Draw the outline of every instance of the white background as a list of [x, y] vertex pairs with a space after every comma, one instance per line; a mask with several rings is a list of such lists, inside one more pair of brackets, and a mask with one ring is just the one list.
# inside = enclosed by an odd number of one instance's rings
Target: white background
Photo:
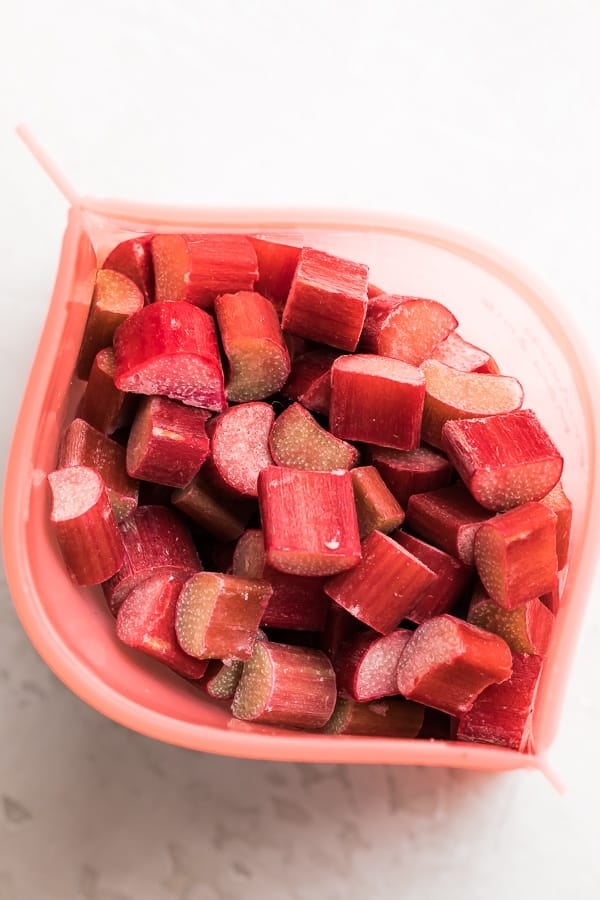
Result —
[[[146, 200], [226, 205], [257, 204], [365, 207], [428, 217], [472, 231], [512, 254], [553, 287], [595, 346], [599, 300], [600, 140], [598, 118], [600, 3], [596, 0], [488, 0], [288, 2], [281, 0], [140, 0], [89, 2], [4, 0], [0, 24], [0, 263], [1, 267], [0, 388], [2, 464], [53, 281], [67, 206], [11, 134], [16, 121], [26, 119], [80, 191]], [[536, 774], [488, 778], [461, 772], [264, 764], [206, 757], [153, 743], [104, 720], [55, 681], [24, 638], [4, 587], [0, 604], [0, 900], [277, 900], [391, 898], [468, 900], [596, 898], [600, 879], [597, 808], [600, 801], [599, 597], [592, 597], [553, 761], [570, 788], [562, 799]]]

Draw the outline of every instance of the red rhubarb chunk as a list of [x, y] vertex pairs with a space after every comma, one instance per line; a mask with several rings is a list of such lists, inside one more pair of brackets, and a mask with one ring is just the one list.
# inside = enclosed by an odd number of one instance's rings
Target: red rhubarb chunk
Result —
[[328, 607], [324, 630], [322, 634], [319, 646], [335, 664], [337, 656], [346, 641], [366, 628], [357, 619], [336, 603], [330, 600]]
[[442, 439], [445, 451], [475, 499], [484, 507], [494, 510], [505, 510], [533, 500], [539, 500], [546, 496], [559, 481], [563, 466], [563, 459], [532, 411], [523, 411], [477, 419], [447, 422], [443, 428]]
[[399, 359], [414, 366], [419, 366], [425, 359], [429, 358], [434, 350], [459, 323], [448, 309], [436, 301], [423, 298], [381, 294], [369, 300], [361, 341], [361, 348], [366, 352]]
[[278, 391], [285, 383], [290, 373], [290, 359], [276, 312], [271, 302], [257, 292], [244, 291], [234, 294], [224, 294], [215, 300], [215, 313], [224, 350], [229, 366], [228, 378], [226, 389], [228, 400], [235, 402], [260, 400]]
[[214, 422], [211, 440], [212, 463], [218, 479], [218, 484], [239, 496], [257, 497], [258, 493], [257, 485], [259, 473], [273, 463], [269, 447], [269, 437], [274, 419], [274, 411], [268, 403], [254, 402], [233, 407], [228, 410]]
[[292, 246], [264, 239], [250, 237], [250, 240], [257, 255], [259, 276], [255, 288], [272, 302], [280, 313], [284, 308], [298, 262], [301, 250], [300, 246]]
[[113, 347], [100, 350], [95, 358], [90, 371], [88, 381], [77, 411], [77, 417], [83, 419], [104, 434], [112, 434], [120, 428], [128, 427], [133, 419], [138, 396], [118, 390], [113, 381], [116, 371]]
[[164, 397], [143, 398], [131, 429], [127, 446], [127, 471], [131, 477], [173, 487], [185, 487], [197, 473], [209, 452], [209, 443], [205, 428], [205, 421], [209, 414], [202, 410], [182, 404]]
[[252, 290], [258, 275], [258, 266], [255, 250], [247, 237], [241, 235], [195, 234], [188, 235], [160, 234], [153, 237], [152, 248], [155, 276], [156, 301], [185, 301], [206, 309], [212, 308], [214, 299], [220, 294], [239, 291]]
[[123, 543], [102, 478], [95, 470], [81, 465], [52, 471], [48, 476], [52, 497], [51, 524], [66, 566], [73, 579], [80, 585], [96, 585], [115, 574], [122, 564], [124, 553]]
[[220, 700], [231, 700], [234, 696], [238, 684], [242, 674], [244, 664], [242, 660], [228, 660], [226, 663], [218, 660], [210, 660], [208, 664], [206, 675], [202, 683], [203, 688], [210, 697]]
[[467, 372], [474, 372], [498, 375], [500, 371], [498, 365], [488, 352], [464, 340], [457, 332], [453, 331], [438, 346], [431, 354], [431, 358], [460, 371]]
[[476, 534], [481, 524], [489, 519], [491, 514], [477, 503], [462, 484], [458, 483], [438, 490], [413, 495], [409, 498], [404, 526], [424, 540], [443, 550], [470, 566], [474, 564], [473, 546]]
[[115, 383], [120, 390], [149, 395], [162, 395], [189, 405], [219, 411], [226, 407], [222, 372], [214, 322], [208, 314], [188, 304], [154, 303], [131, 316], [117, 328], [114, 338], [114, 346], [116, 370]]
[[290, 399], [298, 402], [311, 411], [325, 416], [329, 415], [331, 391], [331, 366], [339, 354], [326, 350], [313, 350], [294, 358], [290, 377], [282, 389], [282, 393]]
[[487, 593], [496, 603], [507, 609], [513, 609], [526, 601], [552, 591], [557, 573], [556, 536], [556, 516], [549, 508], [540, 503], [532, 502], [496, 516], [480, 527], [475, 537], [474, 556], [479, 576]]
[[426, 381], [426, 389], [422, 428], [422, 440], [437, 447], [442, 447], [442, 427], [447, 420], [466, 419], [514, 412], [521, 407], [523, 400], [523, 390], [517, 379], [507, 376], [460, 372], [436, 360], [428, 360], [421, 365]]
[[553, 613], [537, 598], [532, 599], [513, 609], [503, 608], [490, 599], [483, 591], [479, 590], [474, 593], [468, 615], [468, 621], [477, 626], [500, 636], [506, 641], [513, 653], [521, 653], [545, 656], [549, 647], [554, 621]]
[[283, 314], [282, 325], [285, 330], [313, 341], [348, 351], [356, 350], [363, 326], [367, 305], [368, 266], [348, 261], [311, 248], [302, 248]]
[[404, 519], [404, 511], [393, 495], [386, 486], [377, 469], [371, 466], [367, 466], [353, 469], [351, 475], [361, 540], [368, 536], [374, 530], [384, 533], [390, 533], [401, 525]]
[[473, 569], [447, 553], [401, 531], [391, 534], [396, 541], [436, 574], [436, 579], [420, 597], [407, 613], [406, 618], [419, 625], [428, 619], [450, 611], [469, 592], [474, 576]]
[[356, 735], [376, 737], [416, 738], [422, 729], [425, 710], [423, 706], [397, 697], [393, 697], [368, 703], [359, 702], [339, 697], [333, 715], [322, 731], [327, 734], [344, 735]]
[[419, 445], [425, 390], [424, 376], [420, 370], [401, 361], [370, 355], [355, 355], [339, 357], [332, 366], [331, 381], [330, 427], [333, 434], [347, 440], [354, 440], [402, 450], [412, 450]]
[[202, 568], [193, 542], [187, 529], [176, 513], [167, 508], [158, 506], [144, 506], [137, 509], [119, 525], [125, 548], [123, 563], [118, 572], [103, 585], [104, 592], [111, 609], [115, 614], [128, 593], [151, 576], [163, 574], [185, 579]]
[[405, 509], [411, 495], [435, 490], [448, 485], [452, 478], [452, 467], [446, 457], [428, 447], [422, 446], [410, 451], [402, 451], [379, 447], [367, 447], [367, 455], [371, 463], [378, 471], [391, 492]]
[[154, 297], [154, 271], [151, 250], [152, 235], [146, 234], [127, 240], [117, 245], [109, 254], [103, 264], [103, 268], [118, 272], [132, 280], [144, 296], [146, 302], [151, 302]]
[[350, 474], [346, 472], [313, 472], [269, 466], [261, 471], [258, 482], [259, 503], [264, 532], [267, 563], [280, 571], [297, 575], [331, 575], [353, 567], [360, 561], [361, 553], [356, 512]]
[[470, 711], [461, 716], [456, 737], [461, 741], [479, 742], [505, 746], [517, 751], [524, 752], [530, 749], [532, 738], [532, 717], [542, 664], [541, 657], [518, 654], [514, 654], [512, 677], [501, 684], [488, 687], [476, 700]]
[[251, 659], [244, 666], [243, 673], [232, 704], [233, 717], [249, 721], [313, 730], [323, 727], [332, 715], [336, 701], [336, 684], [334, 671], [328, 658], [320, 650], [261, 641], [256, 641]]
[[171, 496], [171, 502], [178, 510], [211, 535], [222, 541], [233, 541], [241, 536], [256, 506], [244, 500], [233, 500], [205, 478], [201, 471], [186, 487], [174, 491]]
[[191, 577], [184, 586], [177, 601], [176, 632], [179, 644], [186, 653], [199, 659], [244, 660], [250, 658], [262, 616], [271, 594], [271, 588], [267, 583], [228, 575], [199, 572]]
[[398, 693], [397, 680], [398, 662], [406, 644], [413, 633], [405, 629], [398, 629], [385, 636], [381, 636], [369, 631], [358, 634], [341, 646], [334, 663], [337, 679], [338, 692], [343, 696], [364, 702]]
[[398, 690], [405, 697], [454, 716], [467, 712], [484, 689], [490, 685], [503, 682], [510, 677], [512, 664], [511, 653], [505, 640], [449, 615], [443, 615], [428, 620], [417, 628], [408, 642], [400, 658], [398, 669]]
[[572, 505], [565, 493], [560, 481], [540, 502], [554, 512], [556, 516], [556, 546], [559, 572], [567, 565], [568, 559], [572, 518]]
[[176, 603], [183, 585], [181, 580], [171, 575], [161, 573], [144, 581], [130, 592], [123, 602], [118, 612], [116, 623], [116, 635], [123, 643], [160, 661], [182, 676], [192, 680], [199, 680], [205, 673], [207, 663], [193, 658], [182, 651], [177, 642], [175, 630]]
[[324, 588], [326, 593], [337, 603], [362, 622], [381, 634], [388, 634], [399, 624], [421, 595], [435, 580], [436, 574], [392, 539], [374, 530], [361, 544], [362, 558], [359, 564], [349, 572], [345, 572], [327, 581]]
[[280, 466], [318, 471], [331, 471], [335, 469], [349, 469], [357, 463], [359, 455], [355, 447], [335, 437], [318, 423], [304, 407], [298, 403], [294, 403], [281, 413], [273, 426], [270, 437], [270, 448], [273, 461]]

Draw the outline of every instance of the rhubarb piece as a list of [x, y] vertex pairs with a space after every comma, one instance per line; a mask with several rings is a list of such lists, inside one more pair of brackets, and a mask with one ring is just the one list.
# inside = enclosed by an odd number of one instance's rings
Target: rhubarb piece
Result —
[[414, 494], [409, 498], [404, 526], [424, 540], [445, 551], [471, 567], [474, 563], [473, 547], [476, 533], [482, 523], [488, 520], [491, 514], [477, 503], [462, 484], [458, 483], [437, 490], [419, 494]]
[[96, 585], [113, 576], [119, 569], [123, 561], [124, 551], [123, 543], [102, 478], [98, 472], [86, 466], [73, 466], [51, 472], [48, 477], [52, 497], [51, 524], [67, 569], [74, 580], [80, 585]]
[[190, 304], [152, 303], [131, 316], [117, 328], [114, 337], [114, 346], [116, 370], [115, 383], [120, 390], [149, 395], [162, 395], [189, 405], [219, 411], [226, 407], [222, 372], [214, 323], [208, 314]]
[[188, 235], [160, 234], [152, 238], [152, 252], [155, 276], [155, 292], [157, 301], [187, 301], [191, 304], [207, 309], [212, 308], [214, 299], [222, 293], [252, 290], [258, 275], [258, 266], [255, 250], [247, 237], [241, 235], [195, 234]]
[[357, 619], [333, 601], [329, 601], [324, 630], [321, 635], [319, 646], [335, 664], [337, 656], [345, 642], [365, 628]]
[[258, 493], [257, 485], [259, 473], [273, 462], [269, 448], [269, 437], [274, 419], [274, 411], [268, 403], [252, 402], [230, 408], [214, 422], [211, 440], [212, 463], [217, 475], [216, 484], [238, 496], [249, 497], [257, 497]]
[[350, 571], [338, 575], [325, 583], [324, 589], [328, 596], [362, 622], [381, 634], [388, 634], [399, 624], [421, 595], [432, 583], [436, 577], [435, 573], [392, 539], [374, 530], [361, 544], [362, 558], [358, 565]]
[[339, 697], [333, 715], [323, 729], [324, 734], [347, 735], [357, 735], [378, 737], [417, 738], [422, 728], [425, 710], [422, 705], [396, 697], [365, 703]]
[[398, 360], [369, 355], [340, 356], [332, 365], [331, 375], [330, 429], [338, 437], [403, 450], [412, 450], [419, 445], [425, 390], [425, 381], [422, 372], [418, 369]]
[[437, 575], [436, 579], [419, 598], [411, 609], [406, 614], [406, 618], [419, 625], [428, 619], [450, 611], [469, 591], [473, 578], [473, 569], [445, 552], [401, 531], [397, 531], [390, 536]]
[[119, 525], [125, 549], [122, 567], [102, 586], [111, 611], [116, 614], [125, 597], [135, 588], [149, 577], [162, 574], [185, 579], [202, 568], [190, 534], [176, 513], [167, 508], [158, 506], [144, 506], [137, 509]]
[[208, 664], [206, 675], [202, 685], [207, 694], [214, 699], [225, 700], [232, 700], [242, 674], [244, 663], [242, 660], [228, 660], [226, 663], [219, 660], [211, 660]]
[[176, 631], [178, 643], [186, 653], [199, 659], [245, 660], [250, 658], [262, 616], [271, 594], [271, 588], [267, 583], [228, 575], [200, 572], [191, 577], [185, 584], [177, 600]]
[[289, 574], [322, 576], [331, 575], [353, 567], [360, 561], [361, 553], [356, 512], [350, 474], [346, 472], [313, 472], [277, 467], [269, 467], [261, 471], [258, 482], [259, 503], [264, 532], [267, 562], [276, 569]]
[[536, 656], [513, 654], [513, 670], [510, 679], [500, 684], [490, 686], [479, 696], [470, 710], [460, 717], [456, 738], [461, 741], [480, 742], [504, 746], [522, 752], [528, 751], [532, 740], [532, 717], [542, 664], [542, 659]]
[[478, 573], [485, 590], [494, 601], [506, 609], [513, 609], [525, 602], [551, 591], [557, 574], [556, 535], [556, 516], [548, 507], [536, 502], [531, 502], [496, 516], [491, 520], [481, 525], [475, 537], [474, 556]]
[[176, 605], [183, 583], [181, 579], [165, 573], [160, 573], [145, 580], [129, 593], [119, 608], [116, 623], [117, 638], [127, 645], [160, 661], [185, 678], [197, 680], [203, 677], [208, 663], [193, 658], [183, 652], [177, 642], [175, 631]]
[[154, 295], [154, 271], [152, 259], [151, 246], [152, 235], [148, 234], [130, 239], [120, 243], [111, 251], [103, 264], [103, 268], [120, 273], [133, 281], [142, 293], [147, 303], [152, 302]]
[[341, 646], [334, 662], [334, 668], [336, 672], [338, 693], [345, 697], [364, 702], [392, 695], [397, 693], [397, 669], [400, 656], [407, 642], [412, 637], [412, 632], [405, 629], [397, 629], [384, 636], [377, 635], [370, 631], [359, 633]]
[[559, 483], [544, 497], [539, 501], [553, 511], [556, 516], [556, 546], [559, 572], [566, 566], [568, 561], [570, 537], [572, 518], [572, 505], [565, 493], [561, 483]]
[[541, 595], [539, 599], [542, 604], [555, 616], [557, 615], [561, 607], [561, 596], [560, 581], [558, 577], [556, 577], [551, 591]]
[[490, 685], [503, 682], [511, 676], [512, 658], [507, 644], [500, 638], [472, 625], [446, 614], [428, 620], [418, 627], [405, 647], [398, 664], [398, 690], [404, 697], [456, 716], [468, 711], [482, 691]]
[[258, 280], [254, 288], [271, 301], [278, 312], [283, 310], [288, 296], [301, 251], [300, 246], [292, 246], [265, 239], [251, 237], [250, 240], [256, 253], [258, 264]]
[[406, 508], [409, 498], [412, 494], [432, 491], [448, 485], [452, 478], [452, 467], [446, 458], [436, 451], [424, 446], [408, 451], [402, 451], [379, 447], [367, 447], [367, 454], [371, 463], [379, 472], [386, 485], [402, 507]]
[[262, 626], [293, 631], [319, 632], [324, 630], [329, 601], [323, 590], [323, 578], [303, 577], [281, 573], [266, 564], [263, 532], [257, 529], [248, 529], [239, 539], [233, 556], [232, 573], [237, 576], [265, 581], [272, 587], [272, 593], [261, 621]]
[[434, 350], [457, 326], [457, 321], [450, 311], [437, 301], [415, 297], [410, 297], [387, 294], [380, 294], [369, 300], [361, 340], [361, 351], [396, 358], [414, 366], [420, 366], [423, 361], [429, 358]]
[[393, 495], [386, 486], [377, 469], [371, 466], [352, 469], [351, 475], [359, 527], [359, 535], [362, 540], [375, 530], [387, 534], [400, 526], [404, 519], [404, 511]]
[[322, 728], [330, 718], [335, 707], [336, 697], [335, 675], [331, 663], [324, 653], [318, 650], [263, 641], [256, 641], [251, 659], [245, 665], [232, 705], [233, 716], [243, 720], [312, 730]]
[[531, 410], [522, 411], [476, 419], [446, 422], [442, 432], [442, 442], [450, 460], [475, 499], [486, 508], [499, 511], [518, 506], [529, 501], [537, 501], [546, 496], [560, 480], [564, 460]]
[[521, 408], [523, 400], [523, 390], [517, 379], [509, 376], [461, 372], [436, 360], [430, 359], [423, 363], [422, 368], [426, 382], [426, 389], [422, 428], [422, 439], [435, 447], [442, 447], [442, 427], [447, 420], [467, 419], [513, 412]]
[[363, 326], [367, 307], [368, 267], [336, 257], [320, 251], [305, 247], [301, 251], [283, 313], [282, 326], [285, 330], [319, 343], [352, 352], [356, 349]]
[[112, 345], [115, 329], [129, 316], [143, 308], [144, 304], [143, 294], [131, 280], [120, 273], [106, 269], [100, 269], [96, 275], [96, 280], [84, 333], [77, 362], [77, 374], [80, 379], [87, 380], [96, 354], [101, 350]]
[[537, 598], [532, 599], [513, 609], [503, 608], [490, 599], [481, 589], [474, 593], [468, 615], [469, 622], [504, 639], [513, 653], [530, 654], [545, 656], [549, 646], [554, 621], [554, 617], [549, 609]]
[[437, 347], [431, 354], [431, 358], [460, 371], [499, 375], [500, 371], [498, 365], [489, 353], [463, 339], [456, 331], [452, 331]]
[[291, 333], [283, 333], [283, 338], [287, 348], [291, 362], [308, 352], [311, 345], [307, 340]]
[[74, 419], [68, 427], [59, 446], [58, 467], [85, 466], [97, 470], [104, 482], [111, 505], [118, 521], [122, 520], [136, 508], [138, 501], [138, 485], [126, 472], [126, 453], [124, 448], [81, 419]]
[[215, 312], [223, 347], [229, 366], [226, 394], [230, 401], [237, 402], [260, 400], [273, 394], [283, 386], [290, 373], [290, 360], [276, 312], [271, 302], [257, 292], [242, 291], [237, 293], [223, 294], [215, 300]]
[[95, 358], [90, 371], [88, 380], [77, 411], [77, 417], [83, 419], [103, 434], [112, 434], [119, 429], [128, 427], [133, 419], [137, 400], [137, 396], [119, 390], [114, 384], [115, 368], [114, 352], [111, 347], [99, 351]]
[[369, 281], [367, 288], [367, 294], [369, 300], [375, 297], [386, 293], [385, 291]]
[[328, 350], [314, 350], [305, 353], [294, 359], [291, 374], [281, 392], [290, 399], [298, 402], [311, 411], [325, 416], [329, 415], [331, 391], [331, 367], [339, 354]]
[[335, 437], [319, 424], [303, 406], [298, 403], [292, 403], [276, 420], [271, 432], [269, 444], [273, 461], [280, 466], [317, 471], [331, 471], [335, 469], [349, 469], [357, 463], [359, 455], [355, 447]]
[[220, 541], [233, 541], [241, 536], [252, 514], [253, 506], [242, 500], [234, 501], [224, 495], [200, 473], [186, 487], [174, 491], [171, 497], [172, 505]]
[[209, 413], [164, 397], [143, 398], [131, 429], [127, 446], [126, 460], [128, 473], [132, 477], [172, 487], [184, 487], [190, 482], [200, 469], [209, 452], [209, 443], [205, 428], [205, 422]]

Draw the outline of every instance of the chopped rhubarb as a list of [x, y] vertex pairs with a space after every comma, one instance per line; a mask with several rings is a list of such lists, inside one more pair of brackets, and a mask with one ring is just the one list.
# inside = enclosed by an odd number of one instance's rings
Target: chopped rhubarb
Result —
[[151, 249], [152, 235], [148, 234], [132, 238], [117, 245], [109, 254], [103, 264], [103, 268], [118, 272], [132, 280], [143, 294], [146, 302], [151, 302], [154, 298], [154, 272]]
[[339, 354], [328, 350], [313, 350], [299, 356], [293, 360], [292, 371], [288, 380], [282, 389], [282, 393], [290, 399], [298, 402], [311, 411], [325, 416], [329, 414], [331, 391], [331, 367]]
[[479, 696], [470, 710], [461, 716], [456, 736], [458, 740], [487, 743], [503, 746], [522, 752], [529, 750], [532, 739], [532, 716], [542, 665], [542, 658], [529, 655], [514, 654], [512, 675], [509, 679], [500, 684], [490, 686]]
[[111, 505], [118, 521], [122, 520], [134, 510], [138, 503], [138, 484], [128, 474], [126, 468], [126, 453], [124, 448], [81, 419], [74, 419], [68, 427], [59, 446], [58, 467], [86, 466], [97, 470], [104, 482]]
[[366, 628], [357, 619], [336, 603], [330, 600], [327, 612], [324, 630], [320, 640], [320, 647], [335, 664], [337, 656], [345, 642]]
[[152, 575], [167, 574], [184, 580], [202, 568], [193, 542], [187, 529], [177, 514], [168, 508], [159, 506], [144, 506], [137, 509], [119, 525], [125, 549], [122, 567], [102, 586], [111, 611], [116, 614], [125, 597], [136, 587]]
[[403, 450], [411, 450], [419, 446], [425, 391], [425, 379], [420, 370], [399, 360], [370, 355], [341, 356], [332, 364], [331, 376], [330, 429], [338, 437]]
[[413, 450], [403, 451], [380, 447], [367, 447], [367, 454], [371, 463], [379, 472], [389, 489], [404, 509], [411, 495], [435, 490], [448, 485], [452, 478], [452, 467], [446, 457], [436, 451], [425, 446], [421, 446]]
[[264, 239], [250, 237], [250, 240], [255, 250], [258, 262], [258, 280], [254, 288], [272, 302], [278, 312], [283, 310], [288, 296], [301, 251], [300, 246], [293, 246]]
[[531, 410], [521, 411], [476, 419], [452, 421], [445, 423], [442, 434], [444, 448], [457, 471], [475, 499], [486, 508], [499, 511], [511, 508], [533, 500], [539, 500], [546, 496], [559, 481], [564, 460]]
[[96, 585], [113, 576], [120, 568], [124, 555], [123, 541], [111, 507], [104, 483], [99, 473], [93, 469], [83, 466], [73, 466], [51, 472], [48, 477], [52, 498], [50, 521], [66, 566], [73, 579], [80, 585]]
[[152, 303], [131, 316], [118, 327], [114, 336], [114, 346], [116, 370], [115, 383], [120, 390], [149, 395], [163, 395], [190, 405], [220, 412], [226, 405], [222, 371], [214, 322], [208, 314], [187, 303]]
[[458, 483], [437, 490], [413, 495], [409, 498], [404, 526], [424, 540], [443, 550], [470, 566], [474, 564], [473, 546], [476, 534], [481, 524], [490, 519], [491, 513], [479, 505], [462, 484]]
[[436, 360], [428, 360], [421, 365], [426, 381], [426, 389], [422, 428], [422, 439], [433, 446], [442, 447], [442, 427], [447, 420], [466, 419], [514, 412], [521, 407], [523, 400], [523, 390], [518, 380], [509, 376], [461, 372]]
[[496, 516], [480, 527], [475, 537], [474, 556], [478, 573], [485, 590], [494, 601], [506, 609], [513, 609], [528, 600], [539, 597], [552, 590], [557, 573], [556, 536], [556, 515], [546, 506], [537, 502], [531, 502]]
[[198, 680], [204, 676], [207, 665], [206, 661], [200, 661], [184, 653], [177, 642], [175, 630], [176, 604], [184, 581], [172, 575], [161, 573], [142, 582], [129, 593], [121, 605], [117, 615], [116, 626], [117, 637], [125, 644], [158, 660], [182, 676], [192, 680]]
[[456, 716], [468, 711], [482, 691], [490, 685], [503, 682], [510, 677], [512, 665], [511, 653], [507, 644], [499, 637], [449, 615], [444, 615], [428, 620], [418, 627], [407, 644], [400, 658], [398, 668], [398, 690], [404, 697]]
[[105, 434], [111, 434], [120, 429], [129, 426], [133, 418], [138, 397], [120, 390], [113, 384], [116, 371], [114, 353], [111, 347], [99, 351], [95, 358], [90, 371], [88, 380], [77, 411], [77, 416]]
[[324, 590], [333, 600], [362, 622], [381, 634], [388, 634], [399, 624], [421, 595], [436, 579], [435, 573], [391, 538], [374, 530], [361, 544], [362, 558], [358, 565], [350, 571], [339, 574], [325, 583]]
[[233, 402], [260, 400], [278, 391], [285, 383], [290, 373], [290, 359], [276, 312], [271, 302], [257, 292], [242, 291], [234, 294], [223, 294], [215, 300], [215, 313], [224, 350], [229, 366], [226, 394], [229, 400]]
[[257, 255], [249, 239], [243, 235], [195, 234], [180, 235], [174, 234], [158, 234], [152, 238], [152, 252], [155, 276], [156, 301], [187, 301], [191, 304], [208, 309], [212, 308], [213, 302], [218, 295], [229, 292], [252, 290], [258, 275]]
[[273, 463], [269, 447], [269, 437], [275, 416], [272, 408], [269, 404], [261, 402], [252, 402], [232, 407], [214, 421], [211, 439], [212, 465], [216, 475], [216, 484], [238, 496], [249, 497], [257, 497], [258, 493], [257, 485], [259, 473]]
[[559, 576], [557, 576], [554, 581], [551, 591], [544, 594], [540, 595], [540, 602], [555, 616], [557, 615], [561, 607], [561, 589]]
[[307, 353], [311, 345], [309, 341], [288, 332], [289, 333], [283, 333], [283, 338], [287, 348], [291, 362], [295, 360], [299, 357]]
[[241, 536], [252, 514], [254, 506], [243, 500], [235, 501], [226, 496], [204, 477], [201, 472], [185, 487], [174, 491], [171, 496], [172, 505], [194, 522], [216, 538], [223, 541], [233, 541]]
[[341, 646], [334, 662], [334, 668], [336, 672], [338, 692], [343, 696], [364, 702], [392, 695], [397, 693], [397, 669], [400, 656], [407, 642], [412, 637], [412, 632], [405, 629], [397, 629], [384, 636], [368, 631], [357, 634]]
[[225, 700], [232, 700], [242, 674], [244, 663], [242, 660], [228, 660], [226, 663], [219, 660], [211, 660], [208, 664], [208, 668], [204, 679], [202, 685], [207, 694], [214, 699]]
[[186, 653], [199, 659], [245, 660], [250, 658], [260, 623], [271, 593], [270, 585], [264, 582], [215, 573], [199, 572], [191, 577], [185, 584], [177, 600], [176, 631], [178, 643]]
[[367, 306], [368, 267], [320, 251], [305, 247], [301, 251], [283, 313], [282, 325], [285, 330], [319, 343], [351, 352], [356, 349], [364, 323]]
[[406, 614], [406, 618], [419, 625], [429, 618], [448, 612], [469, 592], [474, 576], [473, 569], [445, 552], [401, 531], [397, 531], [390, 536], [436, 574], [436, 579], [420, 597], [415, 604]]
[[429, 358], [435, 349], [457, 326], [458, 322], [448, 309], [436, 301], [427, 299], [386, 294], [380, 294], [369, 300], [363, 331], [361, 337], [361, 349], [366, 352], [399, 359], [414, 366], [420, 366], [423, 361]]
[[565, 493], [560, 481], [545, 497], [541, 498], [540, 502], [554, 512], [556, 516], [556, 546], [559, 572], [567, 565], [568, 559], [572, 518], [572, 505]]
[[438, 346], [431, 354], [431, 358], [460, 371], [465, 372], [499, 375], [500, 371], [498, 365], [489, 353], [463, 339], [457, 332], [453, 331]]
[[468, 615], [468, 621], [477, 626], [498, 635], [504, 639], [514, 653], [521, 653], [545, 656], [549, 647], [554, 621], [554, 617], [549, 609], [537, 598], [532, 599], [513, 609], [503, 608], [490, 599], [481, 589], [474, 593]]
[[269, 441], [272, 458], [276, 465], [315, 471], [331, 471], [335, 469], [349, 469], [357, 463], [359, 455], [355, 447], [336, 437], [320, 425], [306, 409], [298, 403], [293, 403], [278, 417], [273, 426]]
[[372, 466], [366, 466], [353, 469], [351, 475], [359, 527], [359, 533], [361, 540], [368, 536], [374, 530], [388, 534], [400, 526], [404, 519], [404, 511], [393, 495], [386, 486], [377, 469]]
[[209, 452], [209, 443], [205, 428], [205, 422], [209, 413], [164, 397], [143, 398], [137, 413], [129, 435], [126, 460], [128, 473], [132, 477], [173, 487], [185, 487], [199, 471]]
[[261, 471], [258, 482], [259, 503], [264, 532], [267, 562], [273, 567], [289, 574], [322, 576], [331, 575], [353, 567], [360, 561], [361, 552], [356, 511], [350, 474], [346, 472], [313, 472], [277, 467], [269, 467]]
[[416, 738], [422, 729], [425, 709], [422, 705], [396, 697], [365, 703], [339, 697], [333, 715], [322, 731], [327, 734], [372, 736], [377, 737]]
[[369, 281], [367, 288], [367, 294], [369, 300], [375, 297], [387, 293], [383, 289], [374, 284]]
[[245, 665], [232, 705], [232, 713], [237, 719], [312, 730], [322, 728], [331, 717], [336, 704], [336, 684], [334, 671], [328, 658], [320, 650], [261, 641], [256, 641], [251, 659]]

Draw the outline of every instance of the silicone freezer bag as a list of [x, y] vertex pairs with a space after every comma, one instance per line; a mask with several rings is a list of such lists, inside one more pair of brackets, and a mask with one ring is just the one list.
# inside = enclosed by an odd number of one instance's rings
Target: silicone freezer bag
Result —
[[[127, 205], [98, 200], [80, 200], [71, 208], [53, 295], [18, 419], [7, 468], [4, 502], [4, 548], [7, 576], [17, 612], [34, 646], [58, 677], [87, 703], [116, 721], [143, 734], [192, 749], [235, 756], [294, 761], [439, 765], [495, 771], [535, 767], [547, 771], [546, 754], [556, 731], [567, 678], [593, 576], [600, 509], [597, 451], [599, 429], [598, 392], [587, 354], [547, 294], [526, 273], [469, 238], [421, 221], [372, 215], [303, 211], [168, 209]], [[84, 387], [72, 375], [91, 297], [95, 269], [114, 245], [138, 233], [159, 232], [238, 232], [298, 241], [370, 265], [370, 279], [388, 291], [440, 299], [457, 315], [463, 337], [490, 350], [503, 370], [520, 378], [526, 391], [526, 406], [535, 409], [565, 458], [564, 485], [574, 505], [571, 559], [552, 645], [543, 670], [534, 720], [534, 751], [528, 754], [491, 746], [439, 741], [328, 736], [280, 730], [233, 721], [228, 711], [183, 680], [120, 644], [100, 589], [80, 589], [69, 579], [49, 527], [49, 493], [46, 476], [55, 467], [58, 441]]]

